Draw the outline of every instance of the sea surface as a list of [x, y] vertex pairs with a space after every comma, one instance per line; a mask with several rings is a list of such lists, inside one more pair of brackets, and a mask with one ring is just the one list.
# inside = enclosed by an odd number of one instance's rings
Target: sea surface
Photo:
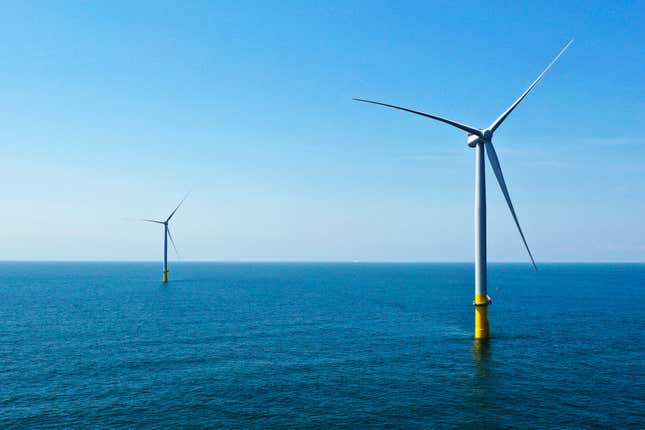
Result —
[[159, 263], [18, 263], [0, 262], [0, 429], [184, 428], [295, 429], [558, 428], [645, 429], [645, 264], [543, 264], [536, 274], [528, 264], [493, 264], [489, 266], [490, 315], [492, 338], [487, 342], [473, 341], [473, 266], [469, 264], [374, 264], [172, 263], [169, 284], [162, 285]]

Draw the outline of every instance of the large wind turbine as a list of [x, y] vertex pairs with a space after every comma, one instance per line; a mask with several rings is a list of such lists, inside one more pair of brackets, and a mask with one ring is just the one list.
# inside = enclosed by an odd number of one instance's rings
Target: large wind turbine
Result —
[[141, 219], [141, 221], [156, 223], [164, 225], [164, 241], [163, 264], [163, 282], [166, 283], [168, 282], [168, 269], [167, 265], [168, 243], [168, 237], [172, 245], [176, 252], [178, 253], [172, 236], [169, 229], [168, 224], [172, 218], [184, 201], [188, 196], [187, 193], [177, 206], [164, 221], [159, 220], [147, 219]]
[[353, 99], [358, 101], [380, 105], [409, 112], [442, 122], [467, 132], [467, 142], [470, 147], [475, 148], [476, 163], [475, 168], [475, 296], [474, 304], [475, 308], [475, 338], [484, 339], [489, 337], [489, 328], [487, 308], [491, 301], [487, 293], [486, 227], [485, 165], [484, 156], [487, 152], [489, 161], [529, 256], [534, 268], [538, 270], [523, 233], [513, 206], [492, 141], [493, 135], [497, 129], [534, 87], [557, 60], [568, 48], [574, 40], [571, 40], [522, 94], [516, 101], [485, 129], [479, 129], [438, 116], [425, 113], [402, 107], [384, 103], [362, 99]]

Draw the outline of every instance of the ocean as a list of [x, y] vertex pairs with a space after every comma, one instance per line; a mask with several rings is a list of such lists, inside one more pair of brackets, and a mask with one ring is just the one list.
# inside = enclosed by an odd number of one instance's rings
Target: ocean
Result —
[[489, 264], [491, 340], [480, 342], [473, 340], [473, 264], [172, 263], [169, 284], [161, 284], [161, 266], [156, 263], [4, 263], [0, 263], [0, 429], [204, 428], [257, 429], [368, 429], [487, 428], [539, 429], [582, 428], [645, 429], [645, 264], [542, 264], [536, 274], [528, 264]]

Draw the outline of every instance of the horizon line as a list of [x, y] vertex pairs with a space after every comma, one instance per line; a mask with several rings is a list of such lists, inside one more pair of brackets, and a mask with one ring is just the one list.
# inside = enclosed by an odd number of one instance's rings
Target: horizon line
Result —
[[[173, 261], [172, 264], [193, 263], [238, 264], [472, 264], [475, 262], [471, 261], [447, 261], [397, 260], [182, 260], [180, 261]], [[0, 258], [0, 264], [3, 263], [157, 263], [161, 264], [161, 262], [156, 260], [105, 260], [43, 259], [5, 260]], [[592, 261], [580, 261], [568, 260], [566, 261], [544, 261], [539, 264], [645, 264], [645, 261], [624, 261], [620, 260], [612, 261], [611, 260], [605, 261], [596, 260]], [[531, 262], [513, 261], [489, 261], [488, 264], [515, 264], [519, 265], [524, 264], [531, 265]]]

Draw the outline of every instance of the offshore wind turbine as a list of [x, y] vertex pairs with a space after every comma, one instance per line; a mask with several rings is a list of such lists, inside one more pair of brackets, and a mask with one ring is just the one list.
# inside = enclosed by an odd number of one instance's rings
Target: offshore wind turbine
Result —
[[165, 220], [141, 219], [142, 221], [160, 224], [164, 225], [164, 239], [163, 262], [163, 282], [166, 283], [168, 282], [168, 268], [167, 264], [168, 248], [168, 239], [169, 239], [176, 253], [179, 254], [176, 247], [168, 225], [170, 221], [189, 194], [186, 194], [176, 207]]
[[485, 129], [476, 128], [438, 116], [394, 105], [363, 99], [354, 99], [354, 100], [388, 107], [408, 112], [446, 123], [463, 131], [467, 132], [467, 142], [468, 146], [475, 149], [475, 261], [475, 299], [473, 303], [475, 307], [475, 338], [480, 339], [489, 338], [488, 305], [492, 303], [487, 293], [486, 224], [485, 153], [486, 153], [492, 169], [503, 194], [520, 235], [535, 270], [537, 267], [522, 230], [510, 198], [498, 158], [492, 142], [493, 135], [497, 129], [528, 94], [572, 43], [572, 39], [565, 46], [532, 83], [502, 114]]

